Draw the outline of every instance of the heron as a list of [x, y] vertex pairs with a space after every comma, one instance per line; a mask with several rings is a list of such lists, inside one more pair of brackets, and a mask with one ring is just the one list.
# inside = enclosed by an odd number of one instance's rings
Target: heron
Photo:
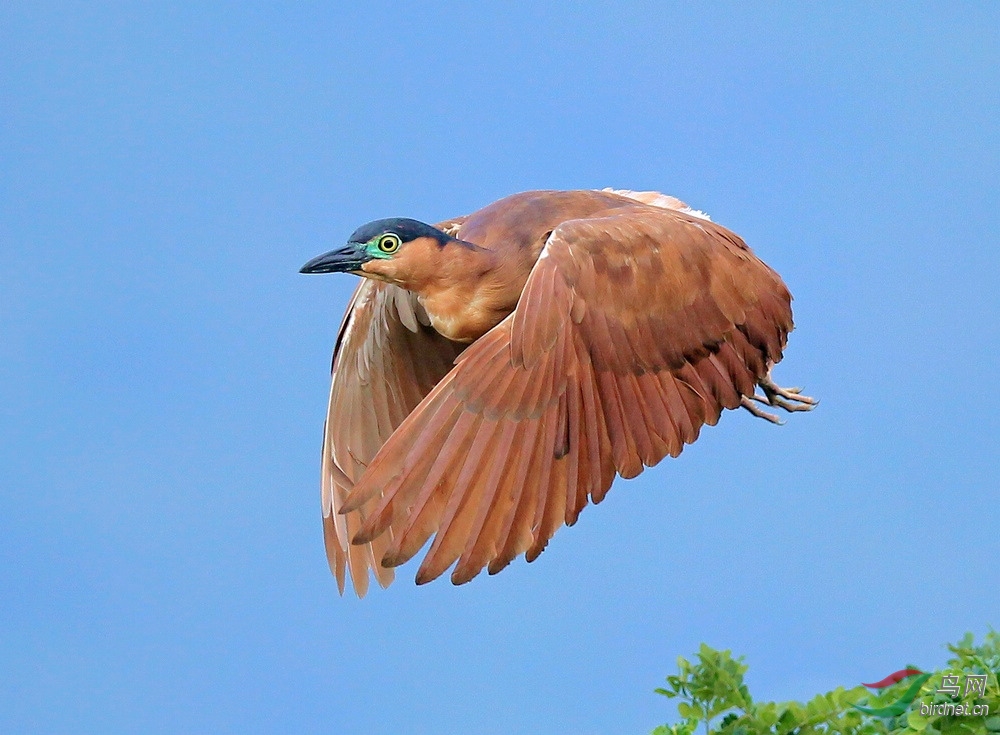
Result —
[[349, 303], [336, 340], [321, 459], [321, 496], [326, 554], [342, 595], [348, 575], [359, 598], [365, 596], [372, 576], [384, 588], [394, 580], [394, 568], [414, 557], [433, 538], [416, 574], [417, 585], [429, 582], [450, 569], [453, 584], [466, 583], [485, 569], [495, 575], [521, 554], [533, 562], [562, 525], [573, 525], [586, 504], [602, 502], [616, 476], [631, 478], [696, 440], [703, 425], [716, 425], [724, 409], [742, 408], [767, 421], [781, 423], [765, 406], [792, 412], [811, 410], [818, 402], [795, 388], [781, 388], [771, 377], [793, 327], [790, 293], [779, 275], [756, 256], [739, 236], [675, 198], [654, 191], [606, 190], [528, 191], [505, 197], [471, 214], [432, 225], [402, 216], [377, 220], [357, 228], [345, 245], [308, 261], [301, 273], [349, 273], [362, 277]]

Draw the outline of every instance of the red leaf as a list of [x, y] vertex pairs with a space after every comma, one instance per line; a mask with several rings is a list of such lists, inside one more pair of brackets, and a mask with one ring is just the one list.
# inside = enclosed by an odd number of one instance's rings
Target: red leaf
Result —
[[863, 686], [874, 689], [879, 689], [887, 687], [900, 681], [910, 676], [924, 673], [917, 669], [907, 668], [895, 672], [875, 683], [862, 683]]

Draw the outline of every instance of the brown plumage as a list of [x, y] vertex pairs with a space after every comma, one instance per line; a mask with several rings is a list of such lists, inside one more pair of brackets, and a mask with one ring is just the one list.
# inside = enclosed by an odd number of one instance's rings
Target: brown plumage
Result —
[[617, 474], [631, 478], [695, 440], [703, 424], [715, 425], [723, 409], [744, 408], [775, 423], [753, 400], [793, 411], [812, 409], [814, 400], [770, 381], [770, 368], [780, 360], [792, 324], [791, 297], [780, 277], [751, 252], [739, 237], [673, 198], [652, 192], [604, 191], [532, 191], [507, 197], [472, 214], [430, 227], [411, 220], [380, 220], [360, 228], [345, 247], [309, 261], [302, 272], [349, 271], [365, 277], [353, 295], [337, 341], [322, 458], [322, 503], [327, 556], [342, 593], [348, 572], [358, 595], [366, 594], [370, 569], [383, 587], [393, 580], [392, 568], [409, 560], [434, 536], [417, 576], [417, 583], [431, 581], [456, 563], [451, 581], [464, 584], [485, 568], [495, 574], [521, 553], [533, 561], [562, 524], [572, 525], [588, 501], [601, 502]]

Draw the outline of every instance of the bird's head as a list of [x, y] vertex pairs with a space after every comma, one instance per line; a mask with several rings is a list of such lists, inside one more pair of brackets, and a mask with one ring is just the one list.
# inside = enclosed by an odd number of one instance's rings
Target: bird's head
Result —
[[449, 244], [460, 242], [434, 227], [411, 218], [390, 218], [373, 221], [355, 230], [345, 245], [310, 260], [299, 271], [307, 274], [345, 272], [389, 282], [414, 290], [418, 289], [421, 281], [433, 273], [440, 261], [440, 251]]

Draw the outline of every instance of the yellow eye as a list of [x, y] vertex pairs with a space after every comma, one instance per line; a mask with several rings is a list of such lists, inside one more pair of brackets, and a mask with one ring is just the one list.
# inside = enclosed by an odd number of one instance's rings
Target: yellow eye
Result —
[[377, 246], [380, 251], [384, 253], [392, 253], [396, 251], [401, 244], [400, 237], [393, 233], [388, 233], [381, 236], [378, 241]]

